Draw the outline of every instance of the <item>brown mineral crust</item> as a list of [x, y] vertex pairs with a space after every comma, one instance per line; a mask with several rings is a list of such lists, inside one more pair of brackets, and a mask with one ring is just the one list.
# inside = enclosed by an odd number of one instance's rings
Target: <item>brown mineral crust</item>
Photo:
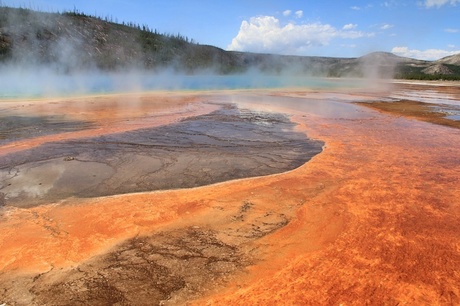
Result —
[[[128, 247], [118, 245], [135, 237], [154, 237], [156, 233], [183, 232], [190, 227], [208, 232], [223, 245], [235, 246], [246, 257], [237, 271], [230, 271], [223, 283], [212, 281], [212, 276], [198, 283], [209, 288], [198, 288], [190, 294], [181, 291], [177, 296], [170, 295], [184, 287], [180, 281], [161, 297], [175, 305], [203, 296], [191, 304], [228, 305], [256, 304], [269, 305], [410, 304], [414, 305], [459, 304], [460, 262], [460, 132], [456, 129], [384, 115], [368, 109], [370, 116], [364, 119], [328, 119], [290, 111], [293, 119], [308, 136], [326, 142], [325, 150], [305, 165], [284, 174], [228, 182], [194, 189], [125, 195], [83, 200], [68, 200], [58, 205], [54, 204], [27, 209], [12, 209], [4, 212], [0, 224], [0, 279], [5, 284], [30, 274], [29, 288], [57, 288], [51, 279], [65, 277], [62, 284], [70, 284], [68, 270], [77, 267], [85, 267], [94, 260], [103, 267], [105, 254], [113, 254]], [[23, 291], [5, 285], [0, 297], [11, 299], [25, 296]], [[113, 295], [121, 304], [127, 296]], [[110, 287], [99, 288], [107, 291], [118, 284], [110, 283]], [[49, 271], [49, 279], [38, 277]]]

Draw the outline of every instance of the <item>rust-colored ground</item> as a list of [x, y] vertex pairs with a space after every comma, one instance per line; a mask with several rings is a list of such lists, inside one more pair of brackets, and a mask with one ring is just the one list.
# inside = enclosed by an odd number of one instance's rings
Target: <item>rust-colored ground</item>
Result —
[[[0, 303], [15, 304], [153, 304], [240, 305], [360, 305], [368, 304], [453, 305], [460, 303], [460, 131], [452, 128], [385, 114], [363, 107], [364, 117], [355, 119], [324, 117], [278, 107], [277, 111], [290, 112], [300, 131], [326, 142], [325, 150], [306, 164], [288, 173], [229, 182], [193, 189], [125, 195], [83, 200], [73, 200], [27, 209], [4, 209], [0, 223]], [[202, 110], [198, 101], [189, 106], [198, 113]], [[309, 92], [296, 91], [294, 95], [308, 98]], [[13, 143], [0, 152], [14, 152]], [[23, 140], [21, 148], [28, 146], [29, 141]], [[290, 92], [270, 93], [286, 95]], [[116, 127], [125, 126], [118, 121]]]
[[384, 102], [361, 102], [361, 104], [379, 110], [392, 114], [409, 117], [428, 122], [441, 125], [448, 126], [455, 128], [460, 128], [460, 120], [450, 120], [446, 118], [446, 115], [440, 112], [434, 112], [432, 108], [437, 106], [437, 104], [433, 104], [415, 101], [405, 100], [393, 102], [392, 103]]
[[143, 94], [128, 94], [93, 96], [70, 98], [39, 99], [23, 101], [12, 100], [6, 101], [0, 101], [2, 111], [11, 114], [23, 116], [44, 115], [65, 115], [70, 119], [91, 121], [96, 123], [96, 128], [86, 130], [48, 135], [0, 146], [1, 154], [11, 153], [37, 146], [49, 142], [88, 137], [99, 135], [122, 132], [149, 127], [159, 126], [172, 123], [189, 116], [195, 116], [208, 113], [216, 108], [209, 104], [199, 103], [207, 98], [191, 93], [187, 95], [170, 92], [154, 92]]
[[[413, 93], [420, 93], [417, 95], [410, 95], [397, 99], [391, 103], [374, 101], [370, 102], [360, 102], [361, 104], [377, 110], [392, 114], [411, 118], [432, 123], [456, 128], [460, 128], [460, 94], [460, 84], [457, 82], [438, 83], [440, 82], [429, 82], [426, 84], [407, 84], [398, 86]], [[453, 115], [457, 120], [451, 120], [448, 115]], [[420, 102], [417, 98], [421, 99], [424, 102]]]

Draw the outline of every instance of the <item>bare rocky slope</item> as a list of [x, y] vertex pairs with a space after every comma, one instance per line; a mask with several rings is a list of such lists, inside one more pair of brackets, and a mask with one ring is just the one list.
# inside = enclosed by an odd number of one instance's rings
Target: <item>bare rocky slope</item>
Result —
[[443, 58], [439, 60], [438, 61], [438, 62], [446, 64], [456, 65], [460, 65], [460, 54], [457, 54], [449, 56]]
[[89, 16], [78, 12], [56, 13], [37, 12], [27, 9], [0, 7], [0, 62], [18, 65], [47, 65], [61, 72], [96, 69], [113, 71], [118, 69], [137, 68], [152, 70], [171, 69], [188, 73], [192, 73], [205, 70], [223, 74], [244, 72], [250, 69], [255, 69], [268, 73], [289, 73], [331, 77], [386, 77], [430, 79], [437, 78], [460, 79], [460, 68], [459, 55], [450, 56], [435, 62], [422, 61], [401, 57], [385, 52], [375, 52], [359, 58], [342, 58], [299, 56], [290, 56], [226, 51], [213, 46], [198, 44], [181, 35], [163, 35], [145, 26], [137, 25], [133, 23], [121, 24], [105, 19]]

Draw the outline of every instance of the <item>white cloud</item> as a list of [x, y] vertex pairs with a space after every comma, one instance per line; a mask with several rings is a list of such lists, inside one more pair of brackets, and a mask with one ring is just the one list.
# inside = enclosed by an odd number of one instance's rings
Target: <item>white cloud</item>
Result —
[[352, 6], [351, 9], [354, 10], [361, 10], [361, 8], [357, 6]]
[[403, 6], [405, 5], [403, 1], [397, 0], [392, 0], [388, 1], [385, 1], [382, 3], [381, 4], [382, 7], [389, 8], [397, 7], [402, 5]]
[[260, 52], [287, 54], [305, 54], [307, 50], [313, 47], [320, 47], [330, 44], [331, 40], [340, 38], [345, 39], [354, 39], [364, 37], [370, 37], [374, 33], [365, 33], [360, 31], [356, 31], [341, 29], [337, 29], [328, 24], [317, 23], [303, 24], [299, 25], [293, 22], [282, 25], [278, 19], [272, 16], [259, 16], [250, 18], [250, 20], [242, 22], [239, 32], [228, 47], [229, 50]]
[[460, 0], [425, 0], [424, 4], [426, 8], [436, 7], [438, 8], [447, 4], [454, 6], [458, 3], [460, 3]]
[[346, 48], [355, 48], [358, 46], [355, 44], [342, 44], [339, 46]]
[[389, 29], [394, 27], [394, 25], [389, 24], [385, 24], [381, 26], [380, 29], [385, 30]]
[[344, 30], [348, 30], [355, 29], [357, 26], [357, 24], [350, 24], [352, 23], [344, 25], [342, 29]]
[[303, 14], [303, 11], [301, 10], [299, 10], [295, 12], [296, 17], [298, 18], [302, 18]]
[[397, 46], [399, 47], [394, 47], [391, 52], [395, 54], [400, 56], [418, 59], [423, 60], [435, 60], [448, 56], [460, 53], [460, 50], [449, 51], [445, 50], [436, 49], [418, 50], [412, 49], [414, 50], [412, 50], [407, 47], [401, 47]]
[[458, 29], [448, 28], [444, 30], [445, 32], [452, 33], [456, 33], [460, 32], [460, 30]]
[[282, 15], [286, 17], [290, 15], [292, 11], [290, 10], [286, 10], [281, 14], [284, 14]]

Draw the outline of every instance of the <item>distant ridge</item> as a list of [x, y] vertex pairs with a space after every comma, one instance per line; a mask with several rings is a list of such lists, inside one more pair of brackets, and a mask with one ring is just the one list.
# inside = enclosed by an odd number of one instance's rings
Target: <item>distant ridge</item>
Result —
[[460, 54], [456, 54], [454, 55], [448, 56], [440, 59], [435, 62], [437, 62], [447, 64], [456, 65], [460, 65]]
[[47, 13], [18, 8], [0, 7], [0, 63], [19, 66], [44, 65], [63, 73], [92, 70], [96, 69], [106, 71], [133, 69], [142, 69], [158, 71], [166, 69], [186, 73], [196, 73], [204, 71], [221, 74], [241, 73], [252, 70], [257, 70], [265, 73], [280, 74], [284, 73], [328, 77], [372, 77], [422, 79], [460, 79], [460, 54], [446, 57], [435, 62], [424, 61], [401, 57], [387, 52], [374, 52], [358, 58], [340, 58], [309, 56], [294, 56], [228, 51], [212, 46], [199, 44], [181, 35], [164, 35], [147, 27], [131, 23], [118, 24], [110, 20], [89, 16], [79, 12]]
[[449, 67], [445, 65], [440, 63], [435, 63], [422, 70], [422, 72], [427, 74], [434, 75], [451, 75], [453, 74], [452, 70], [448, 68]]

